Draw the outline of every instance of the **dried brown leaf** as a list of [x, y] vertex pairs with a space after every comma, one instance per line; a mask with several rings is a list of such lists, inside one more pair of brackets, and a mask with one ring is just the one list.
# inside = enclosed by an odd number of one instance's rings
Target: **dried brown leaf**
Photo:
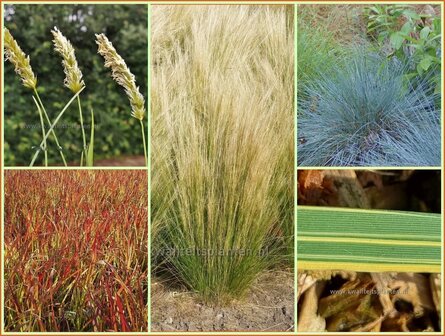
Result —
[[397, 290], [397, 293], [392, 298], [393, 303], [400, 301], [408, 303], [412, 305], [414, 317], [424, 316], [425, 310], [434, 311], [435, 307], [430, 294], [430, 285], [429, 278], [423, 274], [413, 273], [398, 273], [389, 285], [391, 289]]
[[389, 285], [393, 280], [393, 274], [387, 273], [371, 273], [372, 278], [375, 283], [376, 289], [379, 294], [379, 299], [383, 309], [383, 313], [386, 315], [394, 314], [395, 309], [389, 293], [390, 286]]
[[298, 278], [297, 295], [297, 299], [298, 301], [300, 297], [303, 293], [317, 282], [317, 279], [310, 275], [306, 273], [300, 273], [302, 274], [298, 274]]

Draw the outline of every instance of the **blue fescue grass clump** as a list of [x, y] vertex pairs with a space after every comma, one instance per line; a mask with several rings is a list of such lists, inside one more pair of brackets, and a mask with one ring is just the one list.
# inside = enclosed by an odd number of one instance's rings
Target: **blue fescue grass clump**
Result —
[[318, 79], [304, 84], [305, 95], [298, 103], [299, 112], [298, 123], [298, 162], [300, 166], [441, 166], [441, 149], [440, 110], [438, 109], [437, 98], [427, 80], [408, 81], [405, 75], [406, 66], [395, 58], [389, 59], [378, 54], [362, 51], [354, 51], [352, 55], [331, 69], [318, 76]]
[[440, 114], [436, 111], [424, 111], [424, 115], [420, 115], [421, 119], [414, 122], [407, 121], [400, 126], [405, 128], [406, 133], [404, 137], [399, 139], [392, 137], [387, 137], [383, 143], [383, 151], [387, 156], [380, 156], [375, 158], [375, 166], [381, 166], [385, 165], [392, 166], [411, 166], [414, 161], [417, 166], [440, 166], [441, 158], [441, 139]]

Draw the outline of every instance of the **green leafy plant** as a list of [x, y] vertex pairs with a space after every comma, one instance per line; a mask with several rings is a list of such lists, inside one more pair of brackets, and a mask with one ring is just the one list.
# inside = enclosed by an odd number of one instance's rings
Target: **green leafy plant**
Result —
[[[312, 5], [297, 5], [297, 37], [296, 41], [297, 63], [297, 90], [300, 97], [305, 95], [304, 88], [304, 83], [317, 79], [319, 75], [337, 63], [338, 59], [343, 57], [347, 50], [342, 46], [346, 43], [343, 39], [345, 35], [350, 35], [350, 26], [345, 23], [348, 19], [343, 10], [334, 6]], [[328, 13], [326, 16], [321, 16], [319, 12]]]
[[386, 43], [390, 45], [389, 56], [394, 55], [403, 61], [408, 60], [412, 63], [411, 70], [407, 73], [408, 79], [417, 76], [422, 76], [426, 73], [431, 73], [431, 69], [435, 71], [435, 75], [432, 79], [436, 92], [440, 92], [441, 83], [440, 80], [440, 67], [441, 61], [440, 57], [441, 41], [441, 18], [433, 13], [424, 13], [418, 14], [413, 6], [396, 4], [393, 5], [379, 4], [365, 7], [364, 11], [367, 21], [367, 31], [381, 46]]

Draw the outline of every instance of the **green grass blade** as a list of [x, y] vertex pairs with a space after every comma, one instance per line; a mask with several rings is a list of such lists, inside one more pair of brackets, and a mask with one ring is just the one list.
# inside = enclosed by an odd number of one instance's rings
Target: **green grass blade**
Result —
[[299, 269], [338, 269], [368, 272], [383, 272], [387, 271], [402, 272], [440, 272], [441, 266], [441, 214], [436, 214], [392, 211], [314, 207], [300, 206], [297, 210], [297, 256]]
[[92, 108], [91, 110], [91, 128], [90, 139], [87, 152], [86, 162], [86, 166], [91, 167], [94, 165], [94, 113]]

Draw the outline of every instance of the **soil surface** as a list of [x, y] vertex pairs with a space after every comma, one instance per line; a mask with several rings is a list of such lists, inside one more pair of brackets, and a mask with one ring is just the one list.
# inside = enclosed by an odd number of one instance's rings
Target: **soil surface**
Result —
[[294, 331], [294, 275], [290, 272], [280, 272], [276, 271], [264, 274], [257, 280], [242, 301], [236, 301], [225, 307], [218, 307], [203, 304], [195, 294], [187, 291], [176, 291], [169, 289], [157, 279], [152, 279], [151, 294], [152, 303], [151, 320], [151, 330], [168, 332], [175, 331], [273, 331]]
[[[95, 160], [94, 162], [94, 166], [97, 167], [136, 167], [145, 166], [145, 163], [144, 156], [123, 156], [114, 158], [107, 159], [103, 159]], [[76, 162], [69, 165], [78, 166], [79, 164], [78, 162]]]

